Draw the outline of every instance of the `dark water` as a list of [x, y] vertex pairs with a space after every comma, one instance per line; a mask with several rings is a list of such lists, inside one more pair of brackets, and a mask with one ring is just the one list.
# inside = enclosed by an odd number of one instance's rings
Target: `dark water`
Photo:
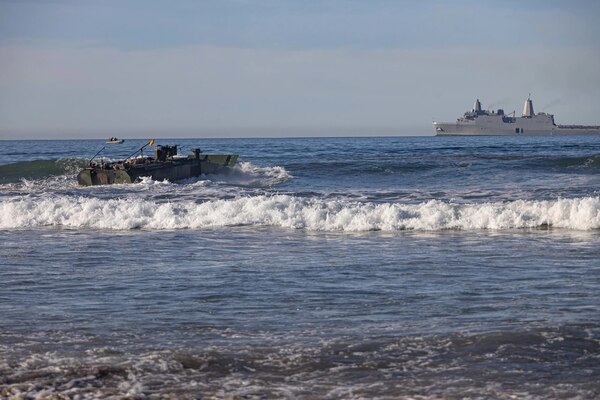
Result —
[[[229, 174], [173, 183], [145, 180], [140, 184], [85, 188], [76, 186], [75, 174], [102, 145], [101, 141], [0, 141], [0, 397], [15, 398], [476, 398], [591, 399], [600, 397], [600, 138], [561, 138], [402, 138], [192, 140], [158, 141], [181, 144], [184, 152], [198, 145], [208, 152], [238, 152], [242, 162]], [[104, 157], [117, 158], [129, 155], [144, 142], [130, 141], [110, 148]]]

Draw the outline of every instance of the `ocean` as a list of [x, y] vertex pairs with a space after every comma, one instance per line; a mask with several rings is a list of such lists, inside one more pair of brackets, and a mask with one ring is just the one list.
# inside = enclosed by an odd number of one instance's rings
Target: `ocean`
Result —
[[[133, 185], [78, 187], [75, 175], [104, 144], [102, 140], [0, 141], [0, 399], [90, 399], [94, 398], [171, 399], [591, 399], [600, 397], [600, 137], [581, 137], [397, 137], [229, 139], [157, 139], [157, 144], [178, 144], [184, 155], [197, 146], [207, 153], [238, 153], [240, 162], [227, 174], [201, 177], [174, 183], [147, 178]], [[116, 160], [131, 154], [148, 140], [126, 140], [122, 145], [108, 146], [100, 156]]]

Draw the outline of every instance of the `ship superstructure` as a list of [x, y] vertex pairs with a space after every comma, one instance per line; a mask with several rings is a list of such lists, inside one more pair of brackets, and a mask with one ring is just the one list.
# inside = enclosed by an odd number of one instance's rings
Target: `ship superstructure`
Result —
[[532, 101], [529, 97], [524, 104], [521, 117], [516, 117], [514, 111], [507, 115], [503, 109], [493, 110], [483, 110], [479, 98], [475, 101], [472, 109], [464, 113], [463, 117], [457, 119], [456, 123], [443, 123], [433, 122], [436, 135], [465, 135], [469, 136], [484, 135], [581, 135], [600, 134], [600, 126], [566, 125], [556, 125], [554, 119], [554, 115], [542, 112], [535, 114]]

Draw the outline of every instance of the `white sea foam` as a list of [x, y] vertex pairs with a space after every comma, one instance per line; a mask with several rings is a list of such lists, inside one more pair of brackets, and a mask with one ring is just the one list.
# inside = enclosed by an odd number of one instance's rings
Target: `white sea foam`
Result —
[[[242, 335], [235, 344], [188, 346], [183, 347], [165, 346], [162, 350], [132, 351], [118, 340], [109, 347], [93, 347], [100, 338], [96, 336], [74, 342], [87, 350], [73, 353], [72, 343], [51, 342], [37, 343], [42, 337], [33, 340], [34, 346], [0, 345], [6, 356], [0, 362], [0, 371], [5, 379], [0, 390], [0, 397], [13, 399], [94, 398], [305, 398], [309, 386], [313, 398], [414, 398], [407, 393], [424, 393], [418, 399], [461, 398], [533, 398], [594, 398], [595, 386], [587, 383], [593, 367], [580, 369], [566, 383], [561, 377], [572, 363], [595, 366], [597, 340], [581, 337], [581, 331], [572, 331], [572, 341], [566, 344], [549, 342], [544, 337], [560, 335], [560, 330], [542, 332], [522, 331], [474, 335], [370, 337], [367, 331], [365, 340], [353, 337], [348, 339], [320, 337], [319, 344], [309, 345], [302, 334], [291, 345], [276, 340], [269, 334], [257, 336], [271, 340], [257, 347], [249, 335]], [[526, 375], [514, 390], [515, 370], [521, 367], [523, 357], [539, 363], [542, 376], [533, 381]], [[482, 362], [489, 364], [494, 378], [476, 373]], [[397, 382], [398, 370], [410, 374], [409, 385]], [[17, 343], [30, 338], [19, 334]], [[43, 348], [59, 347], [52, 351], [39, 351]], [[576, 354], [589, 354], [584, 361]], [[67, 355], [61, 348], [70, 349]]]
[[170, 183], [167, 179], [159, 180], [155, 180], [148, 176], [142, 176], [139, 183], [142, 185], [149, 186], [163, 185], [167, 185]]
[[231, 226], [268, 226], [319, 231], [398, 231], [402, 230], [487, 229], [496, 230], [548, 226], [578, 230], [600, 229], [600, 197], [592, 197], [546, 201], [517, 201], [501, 203], [456, 204], [433, 200], [417, 204], [405, 204], [389, 203], [380, 204], [318, 199], [305, 199], [287, 195], [262, 196], [233, 198], [199, 203], [192, 202], [164, 203], [140, 199], [104, 199], [68, 196], [57, 196], [44, 198], [20, 197], [0, 201], [0, 229], [51, 226], [126, 230], [131, 229], [192, 229]]
[[[255, 165], [249, 162], [242, 161], [225, 173], [204, 175], [179, 181], [175, 184], [182, 185], [206, 186], [208, 182], [223, 182], [238, 186], [242, 186], [271, 187], [285, 182], [293, 178], [284, 167], [278, 166], [269, 166], [263, 167]], [[155, 186], [158, 184], [172, 184], [168, 180], [156, 181], [149, 177], [142, 177], [140, 183], [149, 186]]]
[[293, 178], [284, 167], [278, 166], [271, 166], [263, 167], [255, 165], [249, 162], [241, 161], [226, 174], [216, 175], [213, 177], [217, 180], [224, 180], [231, 183], [241, 185], [248, 185], [271, 186], [283, 183]]

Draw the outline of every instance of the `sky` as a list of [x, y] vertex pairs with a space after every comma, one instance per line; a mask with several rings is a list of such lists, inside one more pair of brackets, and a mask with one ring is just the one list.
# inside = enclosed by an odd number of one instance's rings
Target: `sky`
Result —
[[453, 121], [471, 107], [477, 97], [487, 109], [520, 110], [530, 93], [536, 110], [554, 114], [557, 124], [600, 124], [600, 1], [515, 1], [287, 0], [120, 0], [0, 0], [0, 139], [196, 137], [433, 135], [431, 121]]

